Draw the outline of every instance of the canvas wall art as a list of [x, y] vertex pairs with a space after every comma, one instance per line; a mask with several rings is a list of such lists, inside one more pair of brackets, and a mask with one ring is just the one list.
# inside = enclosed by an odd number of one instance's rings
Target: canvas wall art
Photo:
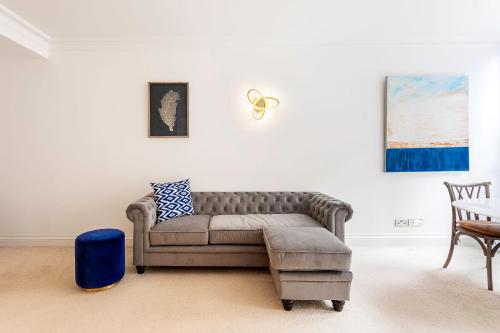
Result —
[[188, 137], [189, 132], [188, 97], [188, 83], [167, 83], [151, 82], [149, 85], [149, 137]]
[[468, 76], [392, 76], [387, 78], [386, 143], [386, 172], [456, 171], [469, 171], [468, 101]]

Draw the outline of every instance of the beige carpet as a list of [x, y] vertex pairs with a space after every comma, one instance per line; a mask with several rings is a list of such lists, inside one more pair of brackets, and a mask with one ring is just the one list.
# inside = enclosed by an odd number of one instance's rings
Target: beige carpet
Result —
[[[124, 278], [115, 288], [99, 293], [85, 293], [74, 286], [73, 248], [0, 248], [0, 332], [9, 332], [219, 332], [412, 332], [500, 332], [500, 293], [486, 291], [486, 278], [482, 254], [478, 248], [461, 246], [456, 252], [449, 269], [440, 269], [447, 252], [446, 247], [392, 247], [354, 246], [352, 298], [341, 313], [333, 312], [330, 302], [297, 302], [292, 312], [283, 311], [270, 276], [266, 270], [241, 269], [148, 269], [144, 275], [137, 275], [131, 264], [131, 249], [128, 249], [127, 272]], [[500, 290], [500, 262], [496, 259], [494, 277]]]

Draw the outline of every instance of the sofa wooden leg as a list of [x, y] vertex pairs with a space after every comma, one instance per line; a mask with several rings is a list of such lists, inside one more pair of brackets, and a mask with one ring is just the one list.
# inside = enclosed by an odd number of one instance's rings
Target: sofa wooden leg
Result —
[[342, 311], [345, 303], [345, 301], [333, 300], [332, 301], [333, 307], [335, 311], [340, 312]]
[[145, 266], [136, 266], [137, 273], [139, 274], [143, 274], [145, 271]]
[[294, 300], [283, 299], [282, 301], [283, 307], [285, 311], [291, 311], [294, 305]]

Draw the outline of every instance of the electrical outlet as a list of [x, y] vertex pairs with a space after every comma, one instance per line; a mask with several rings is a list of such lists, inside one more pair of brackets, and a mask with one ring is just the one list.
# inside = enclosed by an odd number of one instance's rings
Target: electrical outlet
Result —
[[422, 227], [423, 225], [423, 219], [407, 219], [397, 218], [399, 219], [395, 219], [395, 227], [412, 227], [410, 228], [417, 227]]
[[411, 227], [422, 227], [423, 225], [423, 219], [408, 219], [408, 226]]
[[408, 219], [395, 219], [395, 227], [408, 227]]

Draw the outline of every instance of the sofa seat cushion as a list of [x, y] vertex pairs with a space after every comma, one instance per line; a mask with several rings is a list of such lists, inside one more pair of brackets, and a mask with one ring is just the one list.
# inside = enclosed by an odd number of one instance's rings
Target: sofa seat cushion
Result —
[[191, 215], [171, 219], [163, 222], [161, 222], [152, 227], [149, 233], [150, 243], [153, 246], [170, 245], [208, 245], [208, 229], [210, 217], [209, 215]]
[[321, 224], [309, 216], [304, 214], [248, 214], [246, 215], [217, 215], [212, 217], [210, 221], [209, 230], [210, 244], [264, 244], [262, 230], [269, 227], [322, 227]]
[[292, 271], [309, 271], [322, 270], [349, 271], [351, 260], [351, 250], [333, 234], [324, 228], [268, 228], [264, 230], [264, 238], [269, 257], [271, 267], [277, 270]]

